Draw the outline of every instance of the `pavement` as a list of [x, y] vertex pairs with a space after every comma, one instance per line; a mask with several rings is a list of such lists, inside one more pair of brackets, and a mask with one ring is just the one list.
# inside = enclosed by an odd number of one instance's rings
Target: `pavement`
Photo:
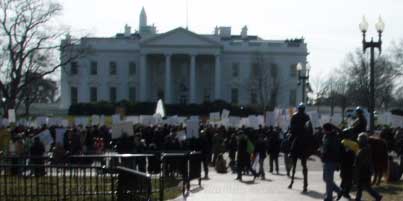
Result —
[[[280, 175], [273, 174], [269, 173], [267, 168], [268, 164], [268, 160], [265, 161], [266, 171], [266, 179], [262, 181], [259, 177], [253, 182], [253, 176], [243, 176], [243, 180], [242, 182], [235, 180], [236, 174], [231, 173], [223, 174], [219, 174], [212, 168], [210, 168], [209, 176], [210, 180], [202, 180], [202, 187], [197, 186], [197, 181], [192, 181], [190, 194], [186, 198], [180, 197], [174, 200], [179, 201], [185, 200], [188, 201], [308, 201], [323, 200], [324, 198], [325, 186], [322, 177], [322, 168], [320, 160], [317, 158], [313, 158], [308, 161], [308, 193], [302, 193], [303, 182], [300, 168], [297, 169], [296, 175], [296, 179], [292, 190], [287, 188], [290, 180], [286, 175], [283, 163], [280, 163]], [[336, 183], [339, 184], [338, 176], [339, 172], [335, 172]], [[341, 201], [346, 201], [346, 199], [341, 199]], [[334, 193], [334, 197], [336, 197], [336, 193]]]

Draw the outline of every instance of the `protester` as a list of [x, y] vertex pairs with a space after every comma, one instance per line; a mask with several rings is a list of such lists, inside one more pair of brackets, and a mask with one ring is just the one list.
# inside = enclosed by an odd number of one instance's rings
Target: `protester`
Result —
[[279, 174], [279, 170], [278, 157], [279, 157], [281, 141], [279, 133], [280, 131], [277, 129], [274, 130], [273, 127], [270, 127], [269, 130], [268, 148], [269, 158], [269, 172], [272, 173], [273, 173], [274, 167], [272, 166], [276, 166], [275, 167], [276, 174]]
[[217, 173], [221, 173], [223, 174], [227, 173], [227, 168], [228, 170], [226, 163], [228, 162], [224, 159], [223, 154], [219, 154], [221, 155], [218, 155], [215, 165], [215, 170], [216, 168]]
[[267, 142], [264, 135], [262, 134], [260, 134], [257, 141], [255, 146], [254, 155], [257, 156], [258, 154], [258, 162], [259, 166], [258, 175], [260, 175], [263, 181], [265, 179], [264, 162], [264, 161], [266, 157], [267, 147], [266, 149], [267, 143]]
[[242, 171], [250, 171], [253, 175], [253, 180], [255, 180], [258, 175], [252, 168], [251, 165], [250, 156], [251, 158], [251, 152], [248, 152], [248, 137], [244, 134], [240, 134], [239, 139], [237, 157], [237, 178], [235, 179], [242, 181]]
[[357, 191], [355, 200], [357, 201], [361, 201], [362, 191], [365, 190], [373, 197], [374, 197], [376, 201], [378, 201], [382, 200], [382, 196], [371, 187], [371, 178], [373, 171], [373, 166], [371, 153], [370, 148], [368, 142], [368, 137], [366, 133], [360, 133], [357, 140], [359, 145], [360, 149], [356, 158], [355, 163], [355, 167], [357, 179]]
[[324, 201], [333, 201], [333, 192], [336, 192], [339, 196], [341, 193], [340, 188], [335, 184], [334, 179], [334, 173], [339, 167], [340, 158], [341, 146], [340, 140], [338, 139], [336, 131], [332, 128], [335, 127], [329, 123], [323, 125], [324, 136], [323, 141], [322, 154], [321, 158], [323, 163], [323, 179], [326, 184], [326, 191]]

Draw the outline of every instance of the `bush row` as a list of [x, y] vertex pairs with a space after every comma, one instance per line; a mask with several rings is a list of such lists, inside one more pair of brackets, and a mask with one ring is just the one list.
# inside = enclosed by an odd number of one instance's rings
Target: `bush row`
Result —
[[[89, 103], [80, 103], [71, 105], [69, 109], [69, 115], [94, 115], [92, 114], [101, 115], [111, 115], [115, 113], [117, 108], [123, 108], [127, 116], [128, 115], [150, 115], [154, 114], [156, 107], [157, 103], [153, 102], [134, 102], [123, 101], [116, 103], [105, 102]], [[206, 116], [213, 112], [220, 112], [224, 109], [229, 110], [231, 115], [238, 116], [246, 116], [254, 114], [259, 114], [259, 112], [256, 108], [241, 106], [233, 105], [228, 103], [224, 101], [215, 101], [213, 102], [206, 102], [202, 104], [174, 104], [164, 105], [165, 109], [165, 113], [169, 116], [172, 115], [189, 116], [193, 115]]]

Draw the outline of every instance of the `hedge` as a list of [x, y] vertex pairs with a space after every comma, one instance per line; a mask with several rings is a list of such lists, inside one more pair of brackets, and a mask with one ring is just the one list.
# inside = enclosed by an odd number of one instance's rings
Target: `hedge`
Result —
[[[122, 101], [117, 103], [104, 102], [90, 103], [80, 103], [71, 105], [69, 109], [69, 115], [73, 115], [80, 116], [85, 115], [85, 116], [94, 114], [99, 115], [111, 115], [115, 113], [118, 107], [124, 108], [126, 115], [150, 115], [154, 114], [157, 103], [155, 102], [136, 102]], [[234, 105], [228, 103], [224, 101], [219, 100], [219, 101], [210, 102], [206, 102], [201, 104], [174, 104], [164, 105], [166, 114], [169, 116], [173, 115], [188, 116], [195, 115], [206, 116], [213, 112], [219, 112], [225, 109], [229, 110], [231, 115], [238, 116], [246, 116], [256, 114], [262, 114], [256, 108]]]

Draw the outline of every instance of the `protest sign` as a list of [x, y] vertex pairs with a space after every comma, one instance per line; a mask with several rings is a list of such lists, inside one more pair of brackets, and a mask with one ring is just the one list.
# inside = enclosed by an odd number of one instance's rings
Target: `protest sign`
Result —
[[88, 118], [86, 117], [76, 117], [75, 120], [75, 124], [76, 126], [80, 126], [81, 125], [82, 127], [86, 127], [88, 124]]
[[209, 116], [209, 121], [211, 122], [215, 122], [220, 121], [220, 113], [218, 112], [213, 112], [215, 113], [210, 113]]
[[47, 129], [43, 131], [39, 134], [37, 136], [44, 145], [48, 148], [49, 148], [49, 146], [53, 143], [53, 139], [48, 129]]
[[230, 116], [229, 119], [229, 126], [232, 127], [238, 128], [240, 127], [241, 119], [240, 117]]
[[64, 137], [66, 130], [65, 128], [57, 128], [56, 131], [56, 140], [55, 138], [56, 144], [60, 144], [63, 145], [64, 143]]
[[114, 114], [116, 115], [112, 115], [112, 124], [117, 124], [121, 121], [121, 117], [120, 114]]
[[403, 116], [393, 115], [392, 113], [391, 118], [391, 126], [395, 128], [399, 127], [402, 128], [403, 126]]
[[16, 123], [16, 114], [14, 109], [9, 109], [8, 112], [8, 119], [9, 123]]
[[199, 122], [197, 121], [190, 120], [186, 121], [186, 134], [187, 138], [198, 138], [199, 136]]
[[115, 139], [120, 138], [123, 133], [125, 133], [129, 136], [133, 136], [134, 135], [133, 124], [130, 122], [122, 122], [112, 125], [112, 139]]
[[100, 121], [100, 116], [98, 115], [92, 115], [91, 118], [91, 124], [94, 126], [99, 125]]
[[139, 124], [140, 121], [139, 116], [127, 116], [125, 120], [126, 122], [130, 122], [135, 125], [135, 124]]
[[224, 108], [221, 114], [221, 119], [227, 119], [229, 117], [230, 111], [225, 109]]
[[186, 134], [187, 133], [183, 130], [179, 131], [177, 131], [176, 136], [176, 138], [180, 141], [185, 141], [187, 137]]
[[271, 127], [269, 126], [275, 127], [276, 125], [276, 121], [275, 112], [273, 112], [267, 111], [265, 115], [265, 125]]

